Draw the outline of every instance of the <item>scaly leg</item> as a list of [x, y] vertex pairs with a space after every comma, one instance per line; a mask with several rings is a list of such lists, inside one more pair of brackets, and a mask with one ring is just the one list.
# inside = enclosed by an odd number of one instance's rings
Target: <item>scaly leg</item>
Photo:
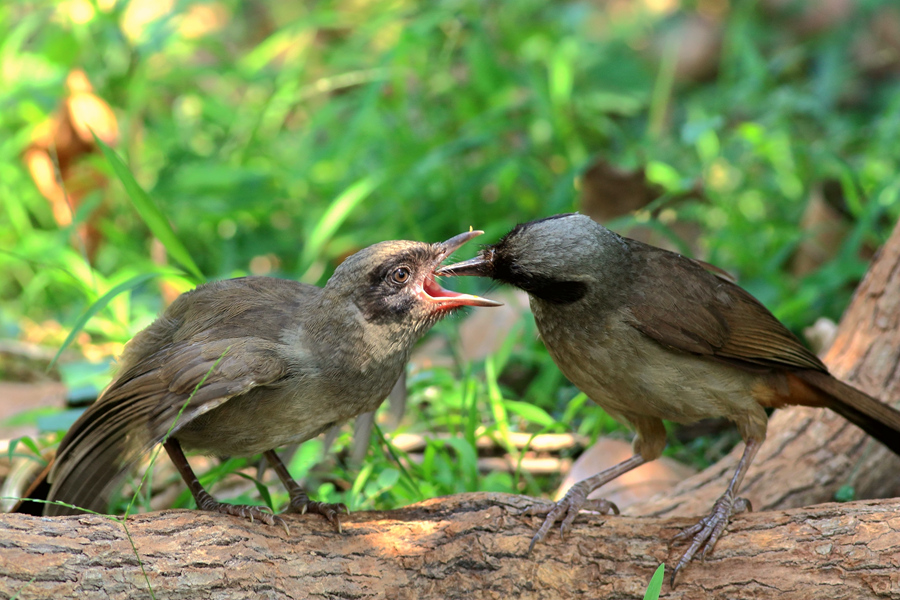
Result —
[[348, 508], [342, 503], [334, 504], [312, 501], [301, 487], [290, 475], [286, 467], [274, 450], [269, 450], [263, 454], [290, 494], [290, 506], [286, 512], [313, 513], [322, 515], [342, 533], [340, 518], [340, 513], [349, 514]]
[[550, 511], [544, 522], [531, 541], [528, 551], [529, 554], [535, 545], [543, 539], [556, 522], [563, 518], [560, 528], [560, 536], [564, 534], [582, 508], [588, 508], [605, 514], [611, 511], [619, 515], [619, 509], [612, 503], [606, 500], [587, 500], [587, 496], [596, 489], [648, 461], [638, 453], [628, 459], [598, 474], [577, 483], [570, 488], [564, 497], [551, 508], [543, 507], [533, 507], [529, 510], [529, 514], [542, 514], [545, 508]]
[[678, 572], [690, 562], [702, 546], [701, 560], [705, 559], [723, 532], [732, 515], [752, 509], [750, 502], [743, 498], [736, 498], [735, 495], [739, 489], [745, 474], [762, 442], [752, 439], [746, 442], [744, 451], [734, 475], [725, 492], [715, 503], [710, 513], [694, 525], [682, 531], [673, 538], [673, 543], [693, 537], [691, 543], [676, 565], [671, 575], [670, 584], [674, 587], [675, 578]]
[[178, 441], [172, 437], [165, 442], [164, 446], [170, 458], [190, 490], [199, 509], [214, 512], [250, 519], [251, 522], [258, 519], [269, 525], [281, 524], [289, 534], [286, 522], [282, 518], [269, 512], [258, 506], [240, 505], [229, 504], [216, 501], [202, 486], [189, 464]]

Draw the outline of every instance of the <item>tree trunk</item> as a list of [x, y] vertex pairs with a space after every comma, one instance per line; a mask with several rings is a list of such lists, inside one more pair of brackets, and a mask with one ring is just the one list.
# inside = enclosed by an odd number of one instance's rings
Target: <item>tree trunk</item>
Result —
[[[150, 598], [150, 589], [158, 599], [255, 598], [332, 598], [443, 599], [641, 598], [656, 566], [676, 560], [681, 547], [668, 551], [666, 541], [691, 519], [581, 516], [564, 541], [555, 531], [527, 557], [526, 549], [541, 518], [520, 515], [528, 498], [479, 492], [436, 499], [394, 511], [358, 513], [346, 517], [343, 534], [335, 533], [318, 515], [287, 516], [291, 531], [230, 517], [195, 511], [167, 511], [134, 516], [127, 520], [129, 539], [123, 525], [99, 516], [41, 518], [12, 514], [0, 518], [0, 597], [37, 598]], [[698, 600], [708, 598], [854, 599], [875, 597], [900, 598], [900, 500], [885, 500], [823, 505], [802, 509], [740, 515], [705, 564], [694, 564], [681, 574], [675, 591], [664, 587], [665, 598]]]

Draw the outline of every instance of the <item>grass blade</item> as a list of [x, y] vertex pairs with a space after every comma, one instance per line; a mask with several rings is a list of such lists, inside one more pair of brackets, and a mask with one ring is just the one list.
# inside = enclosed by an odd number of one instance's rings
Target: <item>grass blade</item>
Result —
[[309, 268], [319, 254], [322, 248], [358, 204], [368, 196], [381, 183], [382, 177], [378, 176], [368, 176], [350, 186], [333, 201], [315, 227], [305, 245], [301, 257], [301, 264]]
[[160, 209], [138, 183], [125, 163], [115, 152], [92, 132], [95, 140], [118, 178], [122, 183], [135, 208], [152, 233], [163, 245], [169, 255], [200, 282], [205, 281], [204, 276], [186, 249], [177, 237], [168, 220]]
[[60, 356], [82, 330], [89, 320], [95, 315], [107, 306], [112, 299], [121, 293], [132, 289], [152, 279], [165, 274], [152, 272], [137, 275], [114, 287], [95, 302], [84, 312], [75, 324], [55, 355], [47, 368], [48, 371], [53, 368]]
[[659, 566], [652, 577], [644, 596], [644, 600], [657, 600], [660, 594], [664, 578], [664, 571], [665, 563], [659, 565]]

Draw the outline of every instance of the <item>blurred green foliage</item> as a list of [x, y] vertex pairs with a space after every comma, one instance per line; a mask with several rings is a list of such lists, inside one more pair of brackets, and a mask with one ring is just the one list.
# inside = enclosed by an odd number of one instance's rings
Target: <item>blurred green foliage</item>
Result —
[[[178, 2], [143, 24], [135, 14], [158, 1], [28, 0], [0, 5], [0, 328], [4, 337], [24, 338], [24, 324], [57, 320], [66, 333], [93, 307], [84, 328], [93, 343], [125, 342], [163, 307], [154, 279], [185, 290], [198, 282], [168, 244], [172, 267], [153, 257], [153, 235], [167, 226], [208, 280], [262, 272], [321, 284], [345, 255], [384, 238], [438, 241], [474, 226], [494, 240], [517, 222], [580, 208], [584, 175], [599, 159], [623, 169], [643, 168], [664, 195], [649, 208], [663, 211], [651, 224], [672, 240], [680, 234], [667, 226], [674, 221], [697, 225], [698, 237], [674, 242], [729, 270], [797, 333], [821, 315], [837, 319], [868, 262], [868, 253], [885, 240], [900, 211], [900, 83], [896, 57], [872, 67], [859, 44], [877, 38], [871, 28], [894, 8], [891, 0], [859, 2], [845, 17], [813, 31], [802, 30], [791, 12], [772, 16], [761, 3], [733, 1], [668, 3], [438, 0], [426, 3], [375, 0]], [[409, 427], [457, 432], [471, 443], [477, 425], [499, 432], [579, 429], [592, 435], [615, 426], [560, 377], [526, 321], [492, 363], [422, 372], [412, 381]], [[117, 116], [120, 137], [114, 148], [146, 195], [120, 184], [115, 164], [96, 151], [83, 158], [106, 181], [80, 198], [72, 225], [60, 227], [22, 162], [36, 129], [56, 113], [66, 97], [66, 76], [80, 67]], [[434, 441], [409, 482], [376, 439], [366, 467], [340, 475], [378, 507], [465, 489], [542, 489], [508, 474], [478, 475], [472, 445]], [[803, 276], [788, 269], [800, 243], [815, 232], [799, 226], [811, 195], [827, 182], [838, 189], [848, 231], [825, 265]], [[674, 38], [698, 17], [711, 25], [721, 41], [706, 52], [711, 71], [695, 76], [682, 74]], [[73, 232], [89, 221], [101, 240], [90, 260]], [[649, 209], [612, 221], [619, 231], [652, 220]], [[528, 373], [524, 387], [507, 384], [504, 375], [511, 367]], [[453, 281], [460, 290], [483, 290], [483, 281]], [[453, 340], [458, 320], [440, 325], [437, 332]], [[165, 217], [154, 222], [142, 202]], [[334, 497], [331, 480], [319, 491]]]

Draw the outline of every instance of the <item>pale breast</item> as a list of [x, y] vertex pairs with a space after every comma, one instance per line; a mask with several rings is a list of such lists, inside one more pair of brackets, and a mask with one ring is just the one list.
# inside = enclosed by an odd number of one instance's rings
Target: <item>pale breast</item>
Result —
[[747, 372], [713, 360], [668, 349], [651, 340], [618, 318], [571, 319], [562, 319], [543, 308], [535, 311], [538, 328], [551, 356], [564, 374], [580, 389], [613, 416], [628, 421], [628, 415], [643, 415], [681, 422], [688, 422], [720, 416], [744, 421], [751, 412], [754, 421], [765, 423], [765, 414], [749, 393], [753, 384], [758, 382], [760, 375]]

